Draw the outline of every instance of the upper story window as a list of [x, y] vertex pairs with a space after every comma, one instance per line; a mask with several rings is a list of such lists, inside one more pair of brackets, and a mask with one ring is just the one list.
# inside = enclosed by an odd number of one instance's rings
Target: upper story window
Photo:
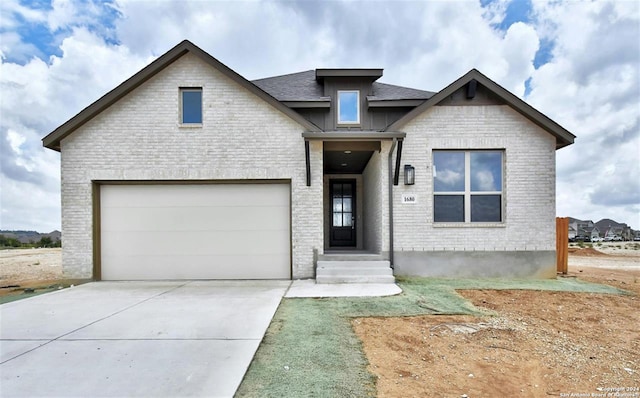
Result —
[[355, 90], [345, 91], [337, 91], [338, 100], [337, 103], [338, 108], [337, 113], [338, 115], [337, 124], [360, 124], [360, 108], [359, 91]]
[[485, 222], [503, 222], [503, 157], [504, 151], [495, 150], [455, 151], [433, 150], [434, 206], [433, 212], [434, 222], [460, 222], [464, 223]]
[[203, 107], [202, 104], [202, 88], [196, 87], [198, 88], [180, 88], [181, 112], [180, 120], [182, 124], [202, 124], [203, 119], [202, 114]]

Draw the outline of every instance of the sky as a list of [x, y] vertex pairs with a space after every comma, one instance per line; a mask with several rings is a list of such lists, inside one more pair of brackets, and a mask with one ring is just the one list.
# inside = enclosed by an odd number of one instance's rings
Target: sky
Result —
[[381, 82], [437, 92], [474, 67], [576, 135], [575, 144], [557, 151], [557, 215], [597, 221], [607, 217], [640, 230], [640, 1], [632, 0], [565, 1], [561, 0], [357, 1], [237, 1], [83, 0], [1, 0], [0, 11], [0, 228], [44, 231], [60, 230], [60, 153], [42, 147], [41, 139], [60, 125], [184, 39], [188, 39], [249, 80], [318, 68], [385, 68]]

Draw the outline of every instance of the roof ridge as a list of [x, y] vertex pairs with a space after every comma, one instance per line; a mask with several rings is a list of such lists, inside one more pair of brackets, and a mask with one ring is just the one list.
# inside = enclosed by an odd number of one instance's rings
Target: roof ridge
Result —
[[307, 70], [298, 72], [289, 73], [281, 75], [278, 75], [267, 77], [251, 80], [251, 82], [255, 82], [263, 80], [271, 79], [289, 76], [297, 75], [305, 73], [314, 72], [316, 71], [313, 69], [309, 69], [311, 70]]
[[396, 87], [409, 90], [422, 92], [430, 94], [435, 94], [436, 92], [409, 87], [400, 85], [387, 83], [379, 82], [375, 81], [377, 82], [373, 82], [373, 84], [389, 86], [390, 87]]

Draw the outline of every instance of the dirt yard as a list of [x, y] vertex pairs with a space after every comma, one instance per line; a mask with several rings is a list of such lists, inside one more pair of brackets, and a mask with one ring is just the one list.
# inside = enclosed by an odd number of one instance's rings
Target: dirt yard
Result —
[[378, 377], [378, 397], [553, 397], [640, 397], [640, 272], [640, 251], [632, 244], [621, 248], [605, 246], [600, 250], [574, 248], [570, 254], [569, 277], [577, 277], [583, 280], [611, 285], [634, 293], [626, 296], [560, 292], [469, 290], [459, 292], [477, 306], [496, 311], [496, 317], [448, 316], [429, 316], [398, 318], [360, 318], [353, 321], [354, 329], [363, 342], [365, 353], [370, 363], [369, 370]]
[[41, 248], [37, 249], [12, 249], [0, 250], [0, 297], [20, 295], [26, 293], [31, 294], [35, 292], [47, 291], [85, 282], [87, 280], [64, 279], [62, 273], [60, 248]]

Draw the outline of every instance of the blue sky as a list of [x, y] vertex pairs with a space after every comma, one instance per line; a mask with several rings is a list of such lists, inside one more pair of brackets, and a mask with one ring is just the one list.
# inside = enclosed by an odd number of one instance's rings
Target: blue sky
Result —
[[190, 40], [248, 79], [253, 79], [323, 67], [351, 67], [384, 68], [382, 82], [433, 91], [439, 90], [474, 67], [578, 136], [575, 144], [557, 152], [557, 215], [589, 219], [611, 218], [640, 229], [640, 54], [640, 2], [629, 0], [569, 1], [518, 0], [400, 1], [375, 2], [375, 7], [356, 1], [271, 1], [37, 0], [33, 1], [3, 0], [0, 4], [0, 141], [0, 196], [1, 202], [0, 229], [33, 229], [41, 231], [60, 229], [60, 190], [59, 153], [41, 148], [41, 138], [183, 39]]

